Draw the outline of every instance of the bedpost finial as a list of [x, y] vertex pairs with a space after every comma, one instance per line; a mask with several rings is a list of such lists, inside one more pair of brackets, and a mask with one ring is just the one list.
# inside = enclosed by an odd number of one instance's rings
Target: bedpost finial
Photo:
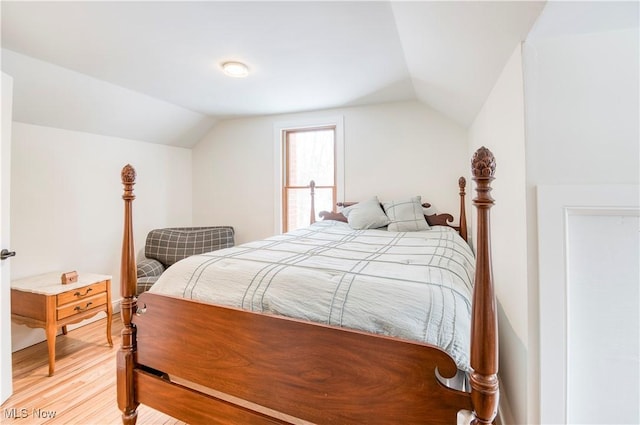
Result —
[[474, 179], [483, 178], [493, 178], [495, 173], [496, 165], [495, 158], [493, 154], [490, 150], [483, 146], [474, 153], [472, 160], [472, 171]]
[[136, 176], [136, 172], [133, 166], [127, 164], [122, 168], [121, 175], [122, 183], [124, 186], [124, 190], [123, 199], [127, 200], [131, 200], [135, 199], [135, 195], [133, 193], [133, 187], [135, 184]]
[[123, 167], [123, 168], [121, 172], [122, 183], [125, 184], [135, 184], [136, 176], [136, 172], [133, 166], [129, 164], [128, 164]]
[[466, 186], [466, 181], [465, 177], [460, 177], [458, 181], [459, 188], [463, 191]]

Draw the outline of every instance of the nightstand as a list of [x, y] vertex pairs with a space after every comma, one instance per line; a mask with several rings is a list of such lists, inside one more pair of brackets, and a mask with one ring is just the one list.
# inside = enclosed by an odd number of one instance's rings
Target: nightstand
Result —
[[11, 299], [12, 321], [31, 327], [45, 328], [49, 358], [49, 376], [54, 375], [55, 361], [55, 341], [58, 327], [62, 327], [63, 334], [67, 335], [67, 325], [79, 322], [102, 312], [106, 312], [107, 318], [107, 339], [109, 346], [113, 346], [111, 335], [112, 307], [111, 302], [111, 276], [91, 273], [79, 273], [77, 282], [66, 284], [61, 283], [62, 272], [55, 272], [16, 280], [11, 282]]

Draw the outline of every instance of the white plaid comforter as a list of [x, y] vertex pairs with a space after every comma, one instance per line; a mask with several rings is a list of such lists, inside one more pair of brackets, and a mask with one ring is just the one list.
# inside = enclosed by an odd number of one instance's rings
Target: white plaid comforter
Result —
[[384, 230], [352, 230], [346, 222], [322, 221], [303, 229], [234, 247], [194, 256], [181, 260], [165, 271], [149, 292], [196, 299], [202, 301], [355, 329], [433, 344], [448, 352], [461, 370], [469, 371], [469, 343], [472, 287], [475, 259], [467, 243], [452, 229], [440, 226], [418, 232], [391, 232]]

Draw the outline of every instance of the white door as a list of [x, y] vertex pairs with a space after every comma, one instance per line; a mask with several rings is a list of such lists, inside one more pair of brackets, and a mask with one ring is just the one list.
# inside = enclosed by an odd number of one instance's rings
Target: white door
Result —
[[[1, 114], [0, 157], [0, 250], [6, 249], [10, 251], [9, 217], [10, 185], [11, 133], [13, 81], [12, 77], [2, 73], [1, 88]], [[0, 403], [4, 402], [12, 393], [11, 327], [10, 302], [10, 258], [0, 260]]]
[[540, 424], [590, 423], [603, 424], [639, 423], [640, 371], [640, 315], [637, 307], [640, 283], [640, 185], [585, 185], [573, 186], [549, 185], [538, 187], [538, 242], [539, 264], [540, 352]]

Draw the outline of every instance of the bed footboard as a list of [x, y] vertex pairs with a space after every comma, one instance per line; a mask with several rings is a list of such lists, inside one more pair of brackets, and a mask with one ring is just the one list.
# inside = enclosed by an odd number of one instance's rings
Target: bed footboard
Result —
[[[458, 409], [471, 407], [470, 394], [445, 388], [436, 377], [436, 368], [444, 377], [452, 377], [457, 370], [454, 362], [446, 353], [437, 347], [291, 319], [273, 316], [145, 292], [137, 301], [141, 311], [133, 318], [138, 340], [137, 363], [165, 373], [174, 381], [184, 380], [292, 417], [315, 423], [362, 424], [419, 423], [454, 424]], [[146, 397], [140, 394], [140, 402]]]

